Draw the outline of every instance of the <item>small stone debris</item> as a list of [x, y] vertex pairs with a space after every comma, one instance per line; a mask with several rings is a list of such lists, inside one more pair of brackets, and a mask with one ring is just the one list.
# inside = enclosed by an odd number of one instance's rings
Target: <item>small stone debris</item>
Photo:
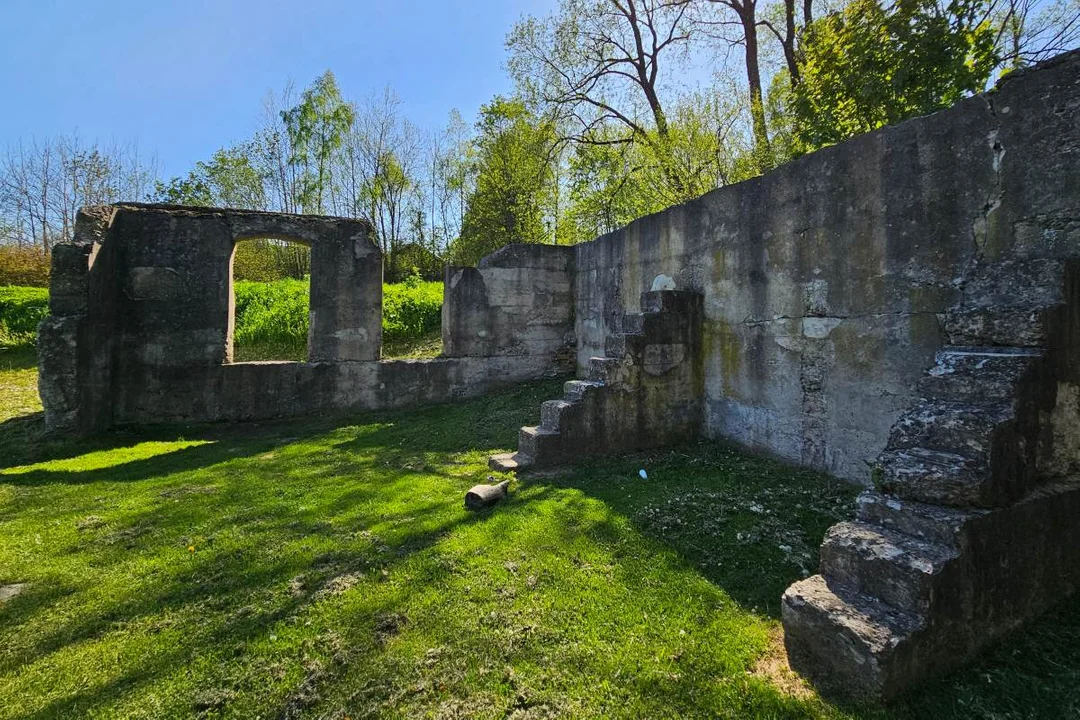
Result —
[[26, 589], [27, 585], [26, 583], [13, 583], [15, 584], [0, 585], [0, 604], [4, 603], [19, 595]]

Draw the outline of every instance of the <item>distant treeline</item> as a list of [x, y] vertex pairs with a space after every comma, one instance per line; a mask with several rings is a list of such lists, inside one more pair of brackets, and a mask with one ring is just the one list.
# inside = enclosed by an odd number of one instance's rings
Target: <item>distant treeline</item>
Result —
[[[1003, 74], [1076, 46], [1080, 37], [1080, 0], [654, 0], [562, 0], [550, 16], [522, 18], [507, 36], [507, 67], [515, 90], [486, 102], [471, 125], [454, 110], [442, 130], [423, 129], [410, 121], [390, 88], [361, 101], [345, 98], [329, 70], [299, 93], [290, 85], [268, 96], [252, 136], [199, 161], [183, 176], [161, 180], [154, 164], [134, 146], [87, 144], [76, 137], [16, 142], [0, 155], [0, 243], [35, 248], [41, 253], [70, 236], [75, 210], [86, 203], [150, 199], [175, 203], [362, 217], [371, 221], [384, 254], [388, 281], [418, 273], [435, 279], [444, 263], [469, 264], [509, 242], [569, 244], [591, 239], [639, 217], [761, 173], [802, 154], [912, 116], [929, 113], [986, 88]], [[302, 277], [303, 252], [271, 240], [237, 250], [238, 277]]]

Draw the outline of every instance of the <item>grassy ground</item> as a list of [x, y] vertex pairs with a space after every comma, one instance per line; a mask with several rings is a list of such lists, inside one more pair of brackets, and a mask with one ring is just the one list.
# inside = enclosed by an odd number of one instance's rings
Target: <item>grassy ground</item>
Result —
[[0, 356], [4, 416], [0, 423], [0, 586], [21, 584], [21, 594], [0, 604], [0, 718], [140, 717], [349, 718], [382, 717], [756, 717], [1039, 718], [1076, 717], [1080, 708], [1080, 612], [1073, 602], [986, 655], [982, 662], [884, 711], [831, 706], [783, 670], [776, 599], [788, 583], [813, 571], [817, 545], [827, 525], [851, 513], [852, 489], [820, 476], [709, 444], [585, 465], [573, 471], [515, 482], [509, 502], [477, 516], [461, 508], [464, 490], [487, 477], [486, 456], [513, 444], [517, 426], [536, 421], [539, 401], [557, 395], [557, 384], [541, 383], [484, 399], [422, 410], [244, 426], [163, 427], [123, 431], [80, 443], [46, 442], [40, 435], [29, 355]]
[[[382, 342], [382, 359], [407, 359], [434, 358], [441, 354], [442, 350], [441, 330], [435, 330], [415, 338], [400, 338]], [[307, 347], [292, 344], [258, 343], [243, 343], [237, 342], [234, 347], [234, 362], [244, 362], [270, 360], [284, 360], [307, 361]]]

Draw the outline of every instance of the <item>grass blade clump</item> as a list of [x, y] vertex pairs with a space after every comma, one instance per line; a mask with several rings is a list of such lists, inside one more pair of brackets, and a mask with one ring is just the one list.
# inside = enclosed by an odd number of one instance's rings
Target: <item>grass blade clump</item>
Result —
[[48, 289], [35, 287], [7, 286], [0, 286], [0, 345], [18, 347], [35, 345], [37, 326], [48, 314]]

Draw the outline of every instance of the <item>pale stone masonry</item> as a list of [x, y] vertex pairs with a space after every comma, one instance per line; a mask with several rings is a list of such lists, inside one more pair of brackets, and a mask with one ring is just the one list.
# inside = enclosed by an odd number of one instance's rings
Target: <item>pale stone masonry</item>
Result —
[[[40, 328], [41, 391], [48, 427], [87, 433], [118, 424], [169, 420], [242, 420], [334, 410], [359, 410], [448, 401], [514, 382], [578, 371], [563, 397], [543, 404], [539, 425], [521, 429], [518, 451], [492, 460], [496, 467], [538, 466], [700, 437], [723, 439], [865, 485], [853, 519], [827, 532], [819, 574], [794, 584], [783, 597], [783, 618], [791, 663], [821, 686], [883, 699], [956, 665], [1074, 589], [1080, 580], [1080, 334], [1076, 259], [1080, 258], [1080, 53], [1070, 53], [1007, 77], [996, 89], [936, 114], [870, 133], [793, 161], [759, 178], [720, 189], [576, 247], [510, 246], [471, 268], [447, 268], [443, 321], [445, 357], [424, 361], [380, 361], [381, 260], [367, 224], [353, 220], [130, 204], [84, 210], [73, 243], [55, 250], [51, 315]], [[230, 257], [237, 240], [265, 236], [299, 240], [313, 247], [311, 357], [304, 363], [231, 363]]]

